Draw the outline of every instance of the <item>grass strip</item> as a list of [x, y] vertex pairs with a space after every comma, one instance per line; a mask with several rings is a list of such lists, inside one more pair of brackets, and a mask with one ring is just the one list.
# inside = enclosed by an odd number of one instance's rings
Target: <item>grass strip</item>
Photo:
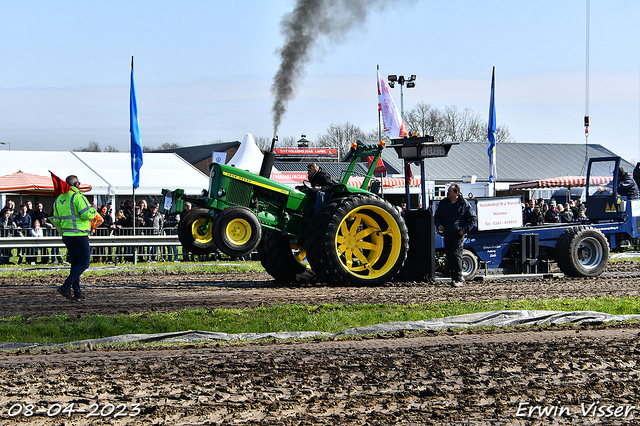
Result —
[[168, 313], [141, 313], [135, 314], [71, 316], [65, 315], [31, 318], [20, 316], [0, 318], [0, 342], [40, 343], [64, 343], [72, 341], [107, 337], [125, 334], [145, 334], [197, 330], [230, 333], [261, 333], [283, 331], [320, 331], [332, 333], [352, 328], [390, 322], [422, 320], [464, 314], [497, 310], [543, 310], [574, 311], [587, 310], [619, 315], [640, 313], [640, 297], [617, 298], [601, 297], [595, 298], [468, 302], [455, 302], [413, 305], [351, 305], [327, 304], [318, 306], [300, 305], [286, 305], [248, 309], [208, 309], [186, 310]]
[[[162, 271], [160, 272], [179, 273], [211, 273], [234, 272], [264, 272], [264, 269], [259, 261], [231, 261], [227, 262], [221, 261], [208, 263], [196, 262], [182, 262], [178, 263], [168, 262], [156, 262], [152, 263], [144, 262], [139, 262], [136, 267], [129, 263], [117, 268], [112, 264], [92, 263], [90, 269], [84, 272], [82, 276], [107, 276], [125, 272], [132, 272], [139, 271], [140, 273]], [[69, 265], [62, 268], [48, 267], [43, 267], [35, 268], [29, 265], [11, 266], [6, 266], [2, 265], [0, 268], [0, 278], [5, 277], [32, 277], [59, 274], [66, 277], [69, 272]]]

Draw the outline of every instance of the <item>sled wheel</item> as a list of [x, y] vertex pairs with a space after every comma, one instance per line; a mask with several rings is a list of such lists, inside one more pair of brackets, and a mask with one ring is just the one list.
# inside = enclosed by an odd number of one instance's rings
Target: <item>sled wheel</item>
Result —
[[307, 283], [313, 281], [315, 276], [310, 267], [303, 262], [306, 257], [306, 251], [296, 244], [290, 242], [289, 238], [277, 232], [264, 230], [261, 242], [257, 249], [261, 263], [265, 269], [275, 280], [288, 283]]
[[378, 285], [389, 281], [398, 273], [405, 261], [408, 247], [408, 232], [404, 221], [394, 207], [386, 201], [376, 197], [346, 197], [338, 200], [333, 206], [323, 227], [325, 233], [318, 240], [321, 248], [318, 252], [327, 273], [335, 284], [352, 285]]
[[462, 274], [464, 279], [469, 281], [474, 279], [478, 272], [478, 266], [479, 268], [478, 260], [474, 253], [469, 250], [464, 249], [462, 255]]
[[189, 211], [180, 220], [178, 228], [178, 236], [183, 248], [192, 253], [198, 255], [206, 255], [216, 251], [216, 245], [212, 238], [212, 224], [208, 217], [209, 210], [204, 208], [196, 208]]
[[577, 226], [566, 230], [560, 235], [556, 247], [556, 260], [559, 267], [565, 275], [573, 277], [592, 277], [599, 276], [604, 270], [608, 262], [609, 254], [609, 244], [604, 234], [595, 228], [587, 226]]
[[258, 217], [249, 209], [242, 206], [233, 206], [226, 208], [220, 213], [216, 217], [213, 223], [212, 232], [213, 239], [218, 249], [229, 256], [234, 257], [241, 257], [249, 254], [259, 245], [262, 235], [261, 226]]

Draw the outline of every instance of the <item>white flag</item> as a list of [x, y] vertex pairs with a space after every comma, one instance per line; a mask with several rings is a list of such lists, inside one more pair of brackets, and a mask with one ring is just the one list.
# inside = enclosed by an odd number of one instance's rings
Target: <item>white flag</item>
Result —
[[384, 134], [393, 138], [403, 137], [407, 137], [407, 130], [400, 114], [392, 98], [388, 88], [378, 70], [378, 80], [377, 84], [378, 90], [378, 107], [381, 112], [383, 120]]
[[227, 153], [225, 152], [213, 152], [212, 158], [212, 162], [220, 164], [225, 164], [227, 156]]

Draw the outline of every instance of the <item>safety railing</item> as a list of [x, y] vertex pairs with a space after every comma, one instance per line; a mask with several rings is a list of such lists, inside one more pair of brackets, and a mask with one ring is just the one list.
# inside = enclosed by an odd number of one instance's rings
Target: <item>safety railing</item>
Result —
[[[92, 262], [101, 262], [120, 263], [125, 261], [134, 262], [145, 260], [196, 260], [195, 256], [182, 248], [175, 227], [163, 229], [159, 235], [153, 235], [159, 232], [149, 227], [134, 228], [97, 228], [95, 234], [90, 234], [91, 258]], [[55, 229], [43, 229], [44, 236], [40, 237], [28, 236], [22, 236], [29, 234], [31, 230], [13, 229], [0, 229], [0, 263], [51, 263], [56, 262], [63, 263], [66, 256], [66, 248], [61, 238]], [[207, 260], [200, 255], [199, 260]]]

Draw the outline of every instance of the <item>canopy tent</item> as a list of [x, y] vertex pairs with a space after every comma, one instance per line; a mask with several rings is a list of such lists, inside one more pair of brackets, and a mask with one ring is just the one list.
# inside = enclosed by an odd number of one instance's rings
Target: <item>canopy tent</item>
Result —
[[[136, 195], [161, 195], [162, 189], [172, 189], [181, 188], [185, 190], [185, 194], [194, 195], [199, 195], [203, 189], [208, 189], [209, 181], [207, 176], [175, 153], [145, 153], [143, 155], [143, 165], [140, 171], [140, 185], [136, 190]], [[73, 154], [100, 177], [104, 183], [99, 188], [95, 187], [89, 194], [95, 193], [110, 195], [128, 195], [133, 194], [131, 167], [131, 156], [129, 152], [124, 153], [74, 152]]]
[[[0, 177], [0, 193], [26, 194], [49, 195], [53, 195], [54, 191], [53, 181], [50, 175], [44, 176], [18, 171], [18, 172]], [[91, 185], [81, 183], [80, 188], [80, 192], [87, 192], [92, 189]]]
[[[564, 187], [568, 188], [575, 187], [586, 187], [586, 176], [563, 176], [561, 177], [535, 180], [511, 184], [509, 186], [509, 190], [520, 189], [531, 189], [554, 188]], [[591, 185], [603, 185], [608, 183], [612, 180], [612, 176], [591, 176]]]
[[[226, 163], [243, 170], [246, 170], [259, 175], [264, 156], [262, 152], [258, 147], [251, 133], [246, 133], [238, 149], [232, 158]], [[273, 171], [277, 172], [276, 168], [272, 168]]]
[[[49, 176], [49, 170], [64, 180], [69, 175], [77, 175], [80, 182], [92, 186], [87, 195], [128, 196], [133, 194], [130, 153], [50, 151], [3, 151], [0, 166], [0, 176], [8, 175], [20, 170], [26, 173]], [[182, 188], [186, 194], [195, 195], [208, 187], [208, 177], [175, 153], [144, 153], [144, 163], [141, 169], [140, 187], [136, 189], [136, 195], [160, 195], [163, 188], [171, 189]]]

